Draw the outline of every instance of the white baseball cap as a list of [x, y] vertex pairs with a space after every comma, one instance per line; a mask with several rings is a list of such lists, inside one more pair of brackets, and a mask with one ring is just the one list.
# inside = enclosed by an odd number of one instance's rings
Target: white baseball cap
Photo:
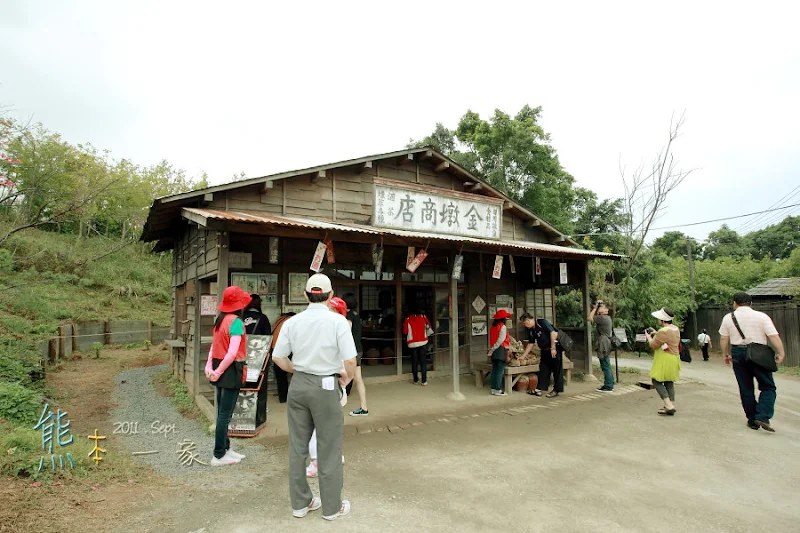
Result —
[[323, 274], [313, 274], [307, 281], [306, 286], [306, 292], [312, 294], [327, 294], [332, 292], [332, 286], [329, 277]]

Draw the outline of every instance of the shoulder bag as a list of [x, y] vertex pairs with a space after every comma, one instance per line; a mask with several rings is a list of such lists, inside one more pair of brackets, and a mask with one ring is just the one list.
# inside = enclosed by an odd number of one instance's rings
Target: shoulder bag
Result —
[[731, 316], [734, 324], [737, 330], [742, 337], [746, 344], [746, 361], [750, 362], [755, 365], [769, 372], [777, 372], [778, 368], [775, 359], [775, 352], [770, 346], [758, 343], [748, 343], [746, 338], [735, 316], [735, 312], [731, 312]]

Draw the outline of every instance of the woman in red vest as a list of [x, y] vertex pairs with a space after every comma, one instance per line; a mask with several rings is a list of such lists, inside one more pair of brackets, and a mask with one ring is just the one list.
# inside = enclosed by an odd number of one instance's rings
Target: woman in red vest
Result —
[[505, 310], [498, 310], [493, 317], [493, 323], [489, 332], [490, 348], [487, 356], [491, 358], [492, 364], [491, 381], [491, 394], [499, 396], [507, 396], [507, 392], [502, 390], [504, 370], [509, 357], [509, 353], [510, 343], [512, 339], [508, 333], [506, 322], [511, 316], [509, 312]]
[[238, 463], [244, 456], [230, 449], [230, 440], [228, 436], [228, 427], [236, 404], [240, 389], [245, 380], [246, 342], [246, 334], [241, 315], [251, 300], [251, 296], [236, 285], [224, 289], [222, 302], [216, 307], [220, 311], [213, 328], [213, 340], [205, 369], [205, 373], [210, 382], [216, 387], [216, 399], [217, 409], [214, 452], [210, 464], [215, 467]]
[[420, 305], [415, 306], [414, 313], [406, 318], [403, 324], [402, 330], [406, 338], [407, 345], [409, 349], [411, 357], [413, 380], [414, 385], [419, 382], [418, 375], [418, 367], [420, 367], [422, 378], [422, 386], [427, 386], [427, 368], [426, 347], [433, 332], [430, 322]]

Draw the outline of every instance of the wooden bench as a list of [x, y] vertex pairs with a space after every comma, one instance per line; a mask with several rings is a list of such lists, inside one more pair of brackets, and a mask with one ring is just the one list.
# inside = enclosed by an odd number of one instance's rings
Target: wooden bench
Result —
[[[510, 395], [512, 393], [514, 385], [518, 382], [521, 376], [525, 374], [538, 373], [540, 365], [513, 366], [506, 365], [504, 373], [505, 392]], [[491, 374], [492, 367], [491, 363], [475, 363], [473, 367], [475, 374], [475, 380], [476, 388], [482, 388], [486, 377]], [[574, 364], [567, 357], [563, 357], [564, 381], [565, 387], [571, 380], [571, 375]]]

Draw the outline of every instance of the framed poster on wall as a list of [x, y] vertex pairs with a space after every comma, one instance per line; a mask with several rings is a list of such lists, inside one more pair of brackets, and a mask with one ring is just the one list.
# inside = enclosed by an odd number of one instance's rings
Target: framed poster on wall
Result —
[[305, 285], [308, 279], [308, 274], [304, 273], [294, 273], [290, 272], [288, 275], [288, 304], [302, 304], [306, 303], [305, 294]]

